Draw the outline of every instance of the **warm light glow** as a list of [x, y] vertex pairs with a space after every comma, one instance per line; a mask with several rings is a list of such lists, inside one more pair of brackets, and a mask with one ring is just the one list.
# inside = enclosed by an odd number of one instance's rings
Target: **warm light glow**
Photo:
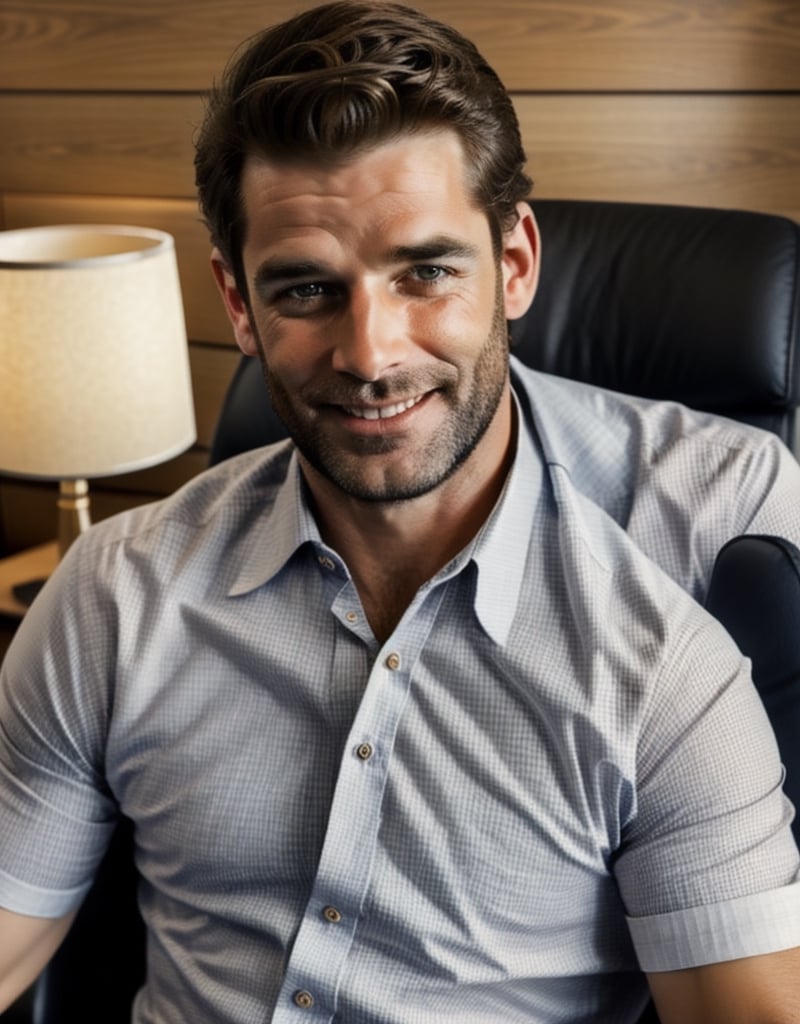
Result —
[[163, 232], [129, 226], [75, 225], [0, 232], [0, 473], [44, 479], [80, 479], [129, 472], [165, 461], [190, 447], [196, 438], [187, 344], [173, 238]]

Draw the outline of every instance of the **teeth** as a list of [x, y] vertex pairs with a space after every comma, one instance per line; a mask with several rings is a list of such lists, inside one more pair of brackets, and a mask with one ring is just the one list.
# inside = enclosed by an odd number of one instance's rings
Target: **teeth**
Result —
[[368, 420], [387, 419], [395, 416], [411, 408], [421, 400], [422, 396], [416, 396], [416, 397], [391, 405], [379, 408], [373, 407], [345, 407], [345, 411], [350, 415]]

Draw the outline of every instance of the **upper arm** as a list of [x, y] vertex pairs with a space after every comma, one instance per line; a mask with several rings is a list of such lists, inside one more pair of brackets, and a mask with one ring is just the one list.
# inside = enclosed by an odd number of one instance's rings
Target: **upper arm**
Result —
[[647, 974], [648, 981], [662, 1024], [792, 1024], [800, 1019], [800, 946], [787, 950], [681, 970]]
[[800, 546], [800, 526], [796, 512], [800, 491], [800, 466], [796, 458], [778, 438], [767, 434], [760, 446], [755, 447], [739, 482], [737, 493], [743, 497], [734, 506], [737, 518], [734, 528], [737, 533], [763, 533], [779, 535]]
[[0, 908], [0, 1013], [4, 1010], [29, 987], [45, 966], [65, 936], [74, 918], [74, 913], [57, 918], [43, 918], [24, 915]]

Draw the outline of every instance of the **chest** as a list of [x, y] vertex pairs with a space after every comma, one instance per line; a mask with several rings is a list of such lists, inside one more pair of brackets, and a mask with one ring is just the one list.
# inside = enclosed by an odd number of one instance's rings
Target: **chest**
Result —
[[[622, 740], [586, 723], [593, 717], [558, 685], [565, 664], [535, 645], [502, 657], [478, 635], [466, 638], [463, 627], [397, 634], [377, 656], [347, 624], [344, 608], [311, 638], [292, 635], [292, 615], [275, 609], [251, 622], [197, 623], [204, 644], [185, 643], [183, 657], [140, 664], [119, 692], [108, 749], [108, 778], [124, 812], [136, 821], [142, 871], [155, 889], [173, 897], [215, 902], [221, 894], [281, 892], [301, 907], [311, 891], [326, 849], [337, 848], [336, 871], [347, 872], [360, 858], [370, 862], [359, 875], [378, 906], [435, 907], [446, 919], [453, 904], [471, 907], [475, 917], [501, 913], [510, 923], [562, 914], [564, 892], [606, 883], [607, 865], [631, 806]], [[530, 886], [530, 880], [549, 878], [558, 884]], [[276, 645], [271, 640], [282, 629], [286, 642]]]

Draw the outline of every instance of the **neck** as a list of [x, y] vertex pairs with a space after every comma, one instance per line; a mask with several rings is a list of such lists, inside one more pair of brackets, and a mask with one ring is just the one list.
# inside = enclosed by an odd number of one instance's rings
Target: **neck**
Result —
[[[491, 512], [501, 492], [514, 455], [511, 400], [508, 394], [494, 428], [494, 438], [484, 437], [463, 465], [449, 478], [433, 490], [417, 498], [398, 502], [366, 502], [348, 495], [299, 457], [310, 490], [316, 519], [323, 539], [343, 557], [352, 575], [366, 615], [377, 639], [382, 642], [392, 633], [420, 586], [437, 573], [473, 539]], [[486, 449], [500, 452], [487, 465]], [[498, 445], [498, 435], [504, 442]]]

